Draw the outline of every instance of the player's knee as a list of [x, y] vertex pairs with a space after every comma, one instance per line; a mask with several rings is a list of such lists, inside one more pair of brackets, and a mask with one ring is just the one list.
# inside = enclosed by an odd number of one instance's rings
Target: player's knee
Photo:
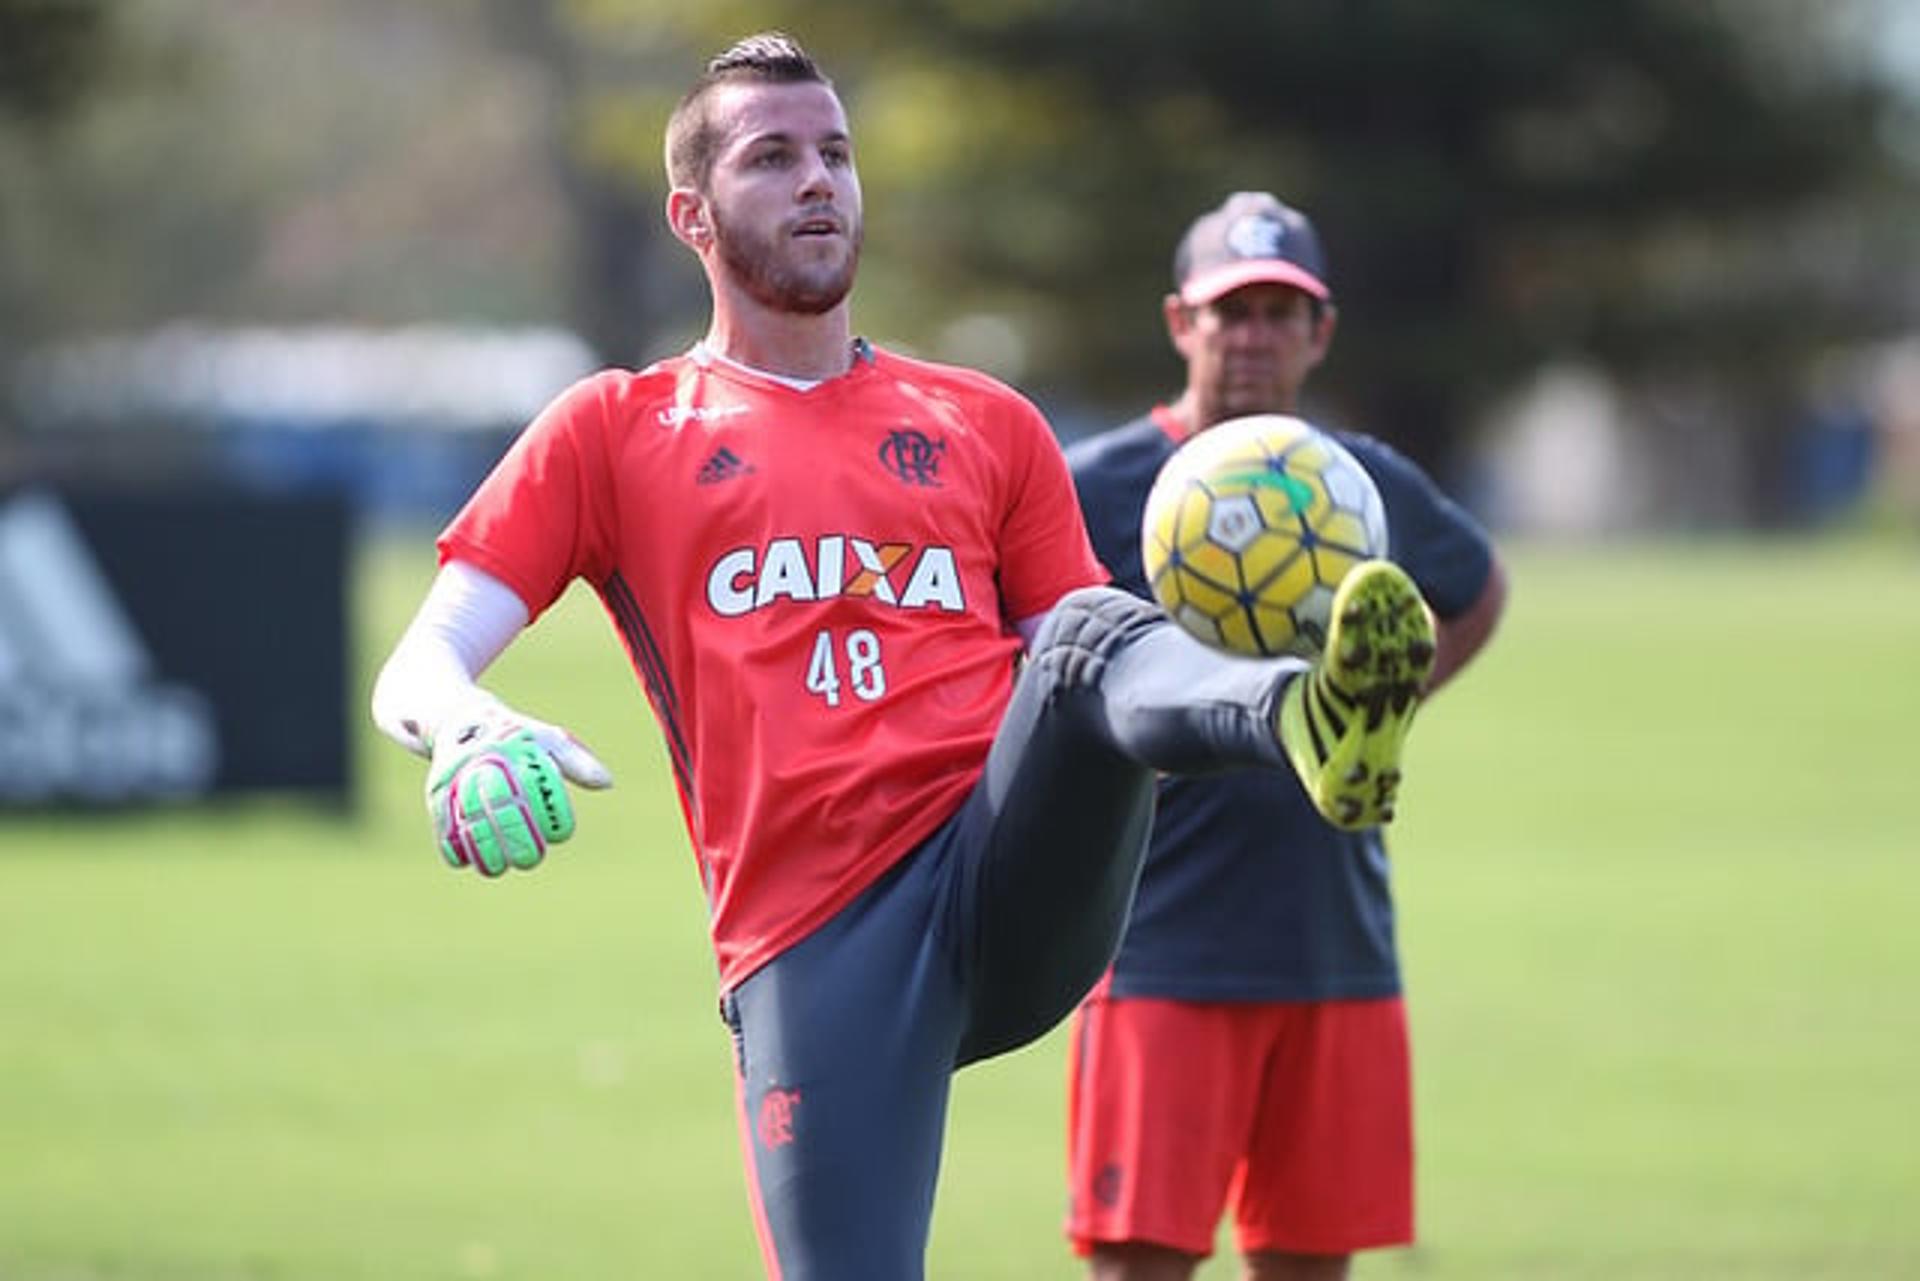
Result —
[[1097, 586], [1077, 589], [1062, 598], [1044, 620], [1035, 641], [1035, 651], [1063, 645], [1107, 653], [1124, 644], [1130, 635], [1163, 622], [1166, 615], [1155, 605], [1118, 588]]
[[1097, 685], [1110, 661], [1138, 635], [1165, 622], [1165, 615], [1157, 606], [1111, 586], [1077, 589], [1061, 599], [1043, 622], [1032, 647], [1031, 659], [1067, 688]]

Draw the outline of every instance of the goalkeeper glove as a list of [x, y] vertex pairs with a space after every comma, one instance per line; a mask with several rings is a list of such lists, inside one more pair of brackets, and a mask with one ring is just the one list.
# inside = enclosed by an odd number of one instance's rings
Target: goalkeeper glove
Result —
[[611, 776], [602, 763], [567, 731], [516, 713], [488, 694], [458, 709], [435, 729], [426, 793], [427, 807], [441, 854], [452, 867], [470, 866], [491, 879], [511, 868], [530, 869], [540, 864], [550, 845], [569, 839], [575, 828], [574, 814], [564, 779], [595, 790], [611, 785]]

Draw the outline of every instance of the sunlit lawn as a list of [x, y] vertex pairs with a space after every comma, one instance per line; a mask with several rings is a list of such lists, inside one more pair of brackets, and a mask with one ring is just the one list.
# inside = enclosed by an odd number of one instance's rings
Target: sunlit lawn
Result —
[[[1920, 721], [1920, 549], [1883, 545], [1663, 547], [1588, 554], [1534, 547], [1515, 554], [1514, 608], [1487, 659], [1423, 714], [1395, 845], [1418, 1074], [1422, 1246], [1365, 1262], [1369, 1277], [1799, 1278], [1920, 1276], [1920, 1001], [1920, 820], [1912, 730]], [[581, 592], [504, 660], [494, 682], [515, 701], [573, 726], [613, 764], [620, 786], [582, 801], [582, 833], [537, 874], [490, 885], [446, 872], [425, 842], [416, 764], [366, 733], [353, 819], [273, 806], [88, 822], [0, 819], [0, 1279], [22, 1281], [422, 1278], [744, 1278], [758, 1275], [697, 886], [648, 713], [593, 601]], [[1060, 1238], [1063, 1052], [1058, 1038], [961, 1076], [929, 1271], [960, 1280], [1078, 1276]], [[370, 554], [359, 594], [363, 670], [396, 632], [429, 571], [424, 538]]]

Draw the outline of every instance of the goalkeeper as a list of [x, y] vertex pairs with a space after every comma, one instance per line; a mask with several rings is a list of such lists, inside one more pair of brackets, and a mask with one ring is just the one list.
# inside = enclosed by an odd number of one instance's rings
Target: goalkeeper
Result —
[[694, 349], [640, 371], [608, 370], [568, 388], [523, 433], [438, 540], [443, 569], [376, 682], [374, 718], [393, 738], [429, 757], [428, 805], [441, 855], [490, 876], [534, 866], [575, 828], [566, 782], [605, 787], [608, 771], [567, 733], [509, 708], [474, 683], [496, 656], [577, 577], [592, 584], [629, 655], [664, 737], [703, 885], [736, 1071], [749, 1189], [768, 1273], [789, 1280], [921, 1277], [951, 1073], [959, 1066], [1024, 1044], [1061, 1020], [1098, 977], [1117, 946], [1146, 844], [1157, 769], [1293, 768], [1325, 810], [1373, 823], [1392, 802], [1402, 740], [1434, 655], [1429, 617], [1409, 579], [1385, 563], [1363, 567], [1343, 589], [1326, 666], [1235, 661], [1206, 651], [1151, 606], [1103, 584], [1056, 440], [1032, 404], [982, 375], [904, 358], [852, 336], [849, 298], [861, 236], [861, 193], [846, 121], [833, 87], [791, 38], [764, 34], [717, 56], [672, 114], [667, 131], [670, 230], [697, 255], [713, 293], [711, 327]]

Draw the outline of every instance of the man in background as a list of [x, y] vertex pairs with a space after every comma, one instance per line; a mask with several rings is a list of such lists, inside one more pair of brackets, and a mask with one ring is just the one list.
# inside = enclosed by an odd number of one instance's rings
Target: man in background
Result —
[[[1211, 1250], [1218, 1221], [1230, 1203], [1249, 1280], [1345, 1278], [1354, 1251], [1410, 1243], [1414, 1234], [1410, 1064], [1386, 853], [1379, 827], [1348, 832], [1327, 823], [1293, 781], [1242, 771], [1162, 779], [1152, 841], [1125, 938], [1113, 968], [1076, 1015], [1069, 1103], [1071, 1206], [1067, 1231], [1095, 1281], [1186, 1281]], [[1165, 325], [1187, 373], [1175, 401], [1068, 451], [1094, 548], [1119, 585], [1151, 599], [1141, 560], [1141, 511], [1158, 470], [1184, 440], [1227, 419], [1262, 413], [1298, 414], [1302, 385], [1328, 353], [1337, 320], [1317, 232], [1305, 215], [1266, 193], [1239, 192], [1192, 224], [1174, 255], [1175, 291], [1163, 299]], [[1385, 502], [1393, 559], [1410, 575], [1437, 618], [1438, 652], [1427, 695], [1457, 673], [1488, 641], [1505, 602], [1505, 574], [1485, 532], [1412, 463], [1376, 439], [1334, 431], [1371, 474]]]

